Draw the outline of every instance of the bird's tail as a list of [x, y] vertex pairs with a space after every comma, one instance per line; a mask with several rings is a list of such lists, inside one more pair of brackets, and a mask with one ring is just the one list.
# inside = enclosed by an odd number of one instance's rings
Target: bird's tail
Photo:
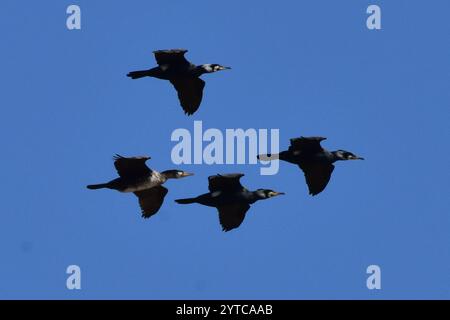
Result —
[[87, 188], [93, 190], [105, 188], [108, 188], [109, 186], [109, 184], [107, 183], [101, 183], [103, 184], [99, 184], [87, 185]]
[[150, 76], [149, 70], [142, 70], [140, 71], [133, 71], [128, 73], [127, 76], [133, 79], [138, 79], [143, 77]]
[[280, 154], [261, 154], [257, 156], [257, 159], [263, 161], [268, 161], [280, 159]]
[[187, 204], [196, 203], [196, 199], [194, 198], [187, 198], [183, 199], [178, 199], [174, 201], [178, 203], [181, 204]]

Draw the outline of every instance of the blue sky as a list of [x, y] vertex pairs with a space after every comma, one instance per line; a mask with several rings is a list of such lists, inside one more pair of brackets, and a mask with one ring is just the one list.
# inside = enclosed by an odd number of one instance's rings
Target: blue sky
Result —
[[[450, 299], [449, 147], [449, 124], [450, 29], [448, 23], [450, 4], [447, 0], [423, 1], [189, 1], [131, 1], [129, 5], [108, 1], [42, 1], [38, 3], [4, 0], [0, 4], [2, 107], [0, 131], [2, 154], [0, 221], [0, 298], [131, 299]], [[276, 176], [260, 176], [258, 165], [189, 165], [177, 167], [171, 163], [171, 132], [177, 128], [193, 129], [193, 120], [202, 120], [204, 128], [280, 128], [280, 148], [286, 148], [291, 137], [314, 135], [329, 137], [322, 145], [331, 150], [343, 148], [365, 157], [367, 161], [339, 163], [326, 190], [315, 198], [308, 196], [302, 173], [294, 166], [283, 162]], [[141, 219], [136, 198], [109, 190], [89, 191], [84, 186], [116, 177], [111, 157], [116, 153], [127, 155], [151, 155], [148, 165], [157, 170], [179, 168], [195, 172], [196, 176], [166, 183], [170, 192], [160, 213], [148, 220]], [[232, 71], [203, 76], [207, 83], [202, 106], [193, 117], [184, 116], [171, 84], [151, 78], [133, 81], [125, 77], [126, 72], [155, 65], [152, 50], [181, 47], [189, 49], [187, 56], [194, 63], [218, 63], [232, 67]], [[198, 205], [178, 206], [173, 200], [207, 192], [207, 175], [243, 171], [242, 183], [250, 189], [266, 187], [286, 192], [286, 196], [255, 203], [240, 228], [228, 233], [221, 232], [215, 209]], [[382, 9], [382, 31], [369, 31], [366, 27], [366, 7], [377, 3]], [[82, 30], [66, 30], [66, 7], [74, 2], [82, 8]], [[65, 268], [74, 263], [82, 269], [82, 290], [67, 290]], [[382, 290], [366, 289], [366, 268], [373, 263], [382, 267]]]

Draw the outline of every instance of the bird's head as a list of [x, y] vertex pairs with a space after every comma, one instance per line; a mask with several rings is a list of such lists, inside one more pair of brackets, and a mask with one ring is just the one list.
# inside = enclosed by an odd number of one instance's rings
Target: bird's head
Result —
[[167, 179], [178, 179], [186, 177], [191, 176], [194, 174], [180, 170], [167, 170], [160, 173]]
[[286, 193], [282, 192], [278, 192], [270, 189], [257, 189], [256, 192], [255, 192], [259, 199], [266, 199], [280, 195], [284, 195]]
[[338, 150], [333, 152], [334, 155], [336, 160], [364, 160], [364, 158], [362, 157], [360, 157], [348, 151], [342, 150]]
[[217, 64], [204, 64], [200, 66], [204, 71], [206, 73], [211, 73], [219, 71], [231, 69], [231, 67], [227, 67]]

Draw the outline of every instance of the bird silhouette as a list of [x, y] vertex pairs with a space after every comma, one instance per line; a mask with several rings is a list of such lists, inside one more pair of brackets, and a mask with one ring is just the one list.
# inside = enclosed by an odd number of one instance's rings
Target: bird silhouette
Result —
[[283, 151], [278, 154], [257, 155], [259, 160], [268, 161], [278, 159], [298, 165], [304, 173], [309, 192], [313, 196], [318, 194], [324, 190], [328, 183], [335, 167], [332, 163], [342, 160], [363, 160], [365, 159], [345, 150], [329, 151], [323, 148], [320, 143], [327, 138], [321, 137], [302, 137], [290, 139], [290, 146], [287, 151]]
[[115, 190], [126, 193], [134, 193], [138, 198], [143, 218], [148, 218], [157, 213], [163, 203], [165, 197], [169, 190], [162, 185], [169, 179], [177, 179], [189, 176], [194, 174], [178, 170], [170, 170], [159, 172], [151, 169], [144, 163], [151, 158], [146, 156], [134, 157], [123, 157], [117, 154], [114, 158], [114, 165], [120, 177], [105, 183], [89, 185], [86, 187], [91, 190], [106, 188]]
[[249, 191], [240, 184], [240, 178], [245, 174], [238, 173], [236, 174], [216, 175], [208, 177], [209, 188], [209, 192], [194, 198], [178, 199], [174, 201], [180, 204], [185, 204], [198, 203], [203, 205], [217, 208], [219, 215], [219, 220], [222, 227], [223, 231], [229, 231], [240, 226], [244, 219], [247, 212], [251, 205], [257, 201], [267, 199], [275, 196], [285, 194], [282, 192], [278, 192], [268, 189], [258, 189], [254, 191]]
[[201, 103], [203, 95], [203, 90], [205, 86], [205, 82], [199, 78], [202, 74], [215, 72], [232, 68], [222, 66], [218, 64], [209, 64], [195, 65], [189, 62], [184, 56], [187, 50], [183, 49], [173, 49], [169, 50], [162, 50], [154, 51], [155, 58], [158, 66], [147, 70], [135, 71], [130, 72], [126, 75], [133, 79], [138, 79], [144, 77], [152, 77], [165, 80], [169, 80], [176, 89], [180, 103], [184, 111], [188, 115], [192, 115], [197, 111]]

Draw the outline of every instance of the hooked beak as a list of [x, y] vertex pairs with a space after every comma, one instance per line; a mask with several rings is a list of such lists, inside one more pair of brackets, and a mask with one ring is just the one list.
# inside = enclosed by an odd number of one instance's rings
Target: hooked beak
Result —
[[353, 160], [366, 160], [362, 157], [356, 156], [351, 159]]
[[229, 70], [232, 68], [230, 67], [221, 66], [220, 69], [221, 70]]
[[181, 176], [181, 177], [185, 177], [194, 175], [194, 173], [184, 172], [183, 173]]
[[283, 192], [273, 192], [273, 196], [284, 195], [286, 194]]

